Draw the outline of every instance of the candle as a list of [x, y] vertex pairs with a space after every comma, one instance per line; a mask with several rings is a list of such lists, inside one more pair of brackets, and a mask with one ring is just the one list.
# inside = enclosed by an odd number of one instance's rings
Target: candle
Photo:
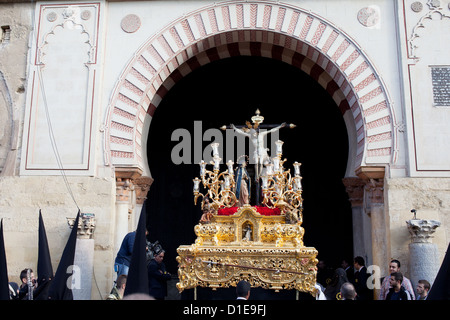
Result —
[[203, 177], [205, 175], [206, 171], [206, 162], [203, 160], [201, 160], [200, 164], [199, 162], [200, 168], [200, 175]]
[[276, 149], [277, 155], [281, 155], [282, 153], [282, 146], [284, 142], [280, 140], [278, 140], [274, 143], [276, 144]]
[[266, 163], [266, 173], [268, 176], [272, 176], [274, 172], [273, 169], [274, 169], [274, 165], [272, 163], [268, 163], [267, 165]]
[[278, 173], [280, 169], [280, 159], [278, 157], [274, 157], [272, 158], [273, 164], [273, 169], [275, 173]]
[[230, 175], [234, 175], [233, 164], [235, 163], [231, 160], [230, 159], [227, 163], [228, 168], [228, 172]]
[[219, 157], [219, 150], [218, 152], [219, 143], [212, 143], [211, 145], [213, 152], [213, 158]]
[[292, 165], [294, 166], [295, 176], [299, 177], [300, 175], [300, 169], [301, 163], [298, 163], [297, 161]]
[[194, 193], [198, 193], [199, 191], [199, 185], [201, 180], [196, 177], [197, 178], [193, 179], [194, 185], [193, 189]]
[[224, 186], [225, 190], [229, 190], [230, 188], [230, 177], [227, 175], [225, 175], [224, 177], [225, 183], [224, 181]]
[[297, 189], [296, 191], [300, 190], [302, 189], [301, 180], [302, 178], [298, 176], [299, 177], [295, 177], [294, 181], [296, 189]]
[[218, 170], [220, 169], [220, 165], [221, 159], [220, 157], [215, 157], [213, 158], [214, 162], [214, 170]]

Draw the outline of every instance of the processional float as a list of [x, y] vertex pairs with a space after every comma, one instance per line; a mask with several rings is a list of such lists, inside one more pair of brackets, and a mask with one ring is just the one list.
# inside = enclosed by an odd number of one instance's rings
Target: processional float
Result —
[[[291, 289], [316, 295], [317, 251], [314, 247], [305, 247], [303, 241], [304, 229], [301, 225], [303, 220], [302, 191], [300, 168], [300, 162], [293, 163], [294, 170], [293, 174], [283, 166], [287, 159], [282, 160], [282, 141], [276, 141], [276, 156], [272, 158], [268, 156], [262, 137], [267, 131], [259, 131], [264, 118], [258, 112], [242, 130], [230, 125], [237, 132], [248, 136], [254, 145], [255, 183], [258, 190], [256, 205], [252, 206], [248, 198], [248, 186], [250, 182], [244, 161], [235, 167], [231, 159], [226, 163], [227, 169], [220, 173], [220, 164], [222, 160], [219, 155], [217, 142], [212, 144], [213, 155], [212, 170], [208, 170], [206, 161], [200, 161], [200, 177], [193, 180], [194, 204], [201, 197], [203, 215], [199, 223], [193, 228], [197, 237], [194, 244], [178, 246], [177, 255], [179, 281], [177, 285], [179, 292], [198, 287], [206, 287], [214, 289], [235, 286], [241, 280], [246, 280], [254, 287], [260, 287], [277, 291]], [[286, 125], [284, 124], [271, 129], [277, 130]], [[201, 184], [205, 192], [200, 193]]]

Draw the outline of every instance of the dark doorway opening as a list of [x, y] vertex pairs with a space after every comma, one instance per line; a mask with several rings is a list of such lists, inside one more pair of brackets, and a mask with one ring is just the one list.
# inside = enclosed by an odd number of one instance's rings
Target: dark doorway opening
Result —
[[[278, 137], [284, 141], [283, 152], [287, 160], [285, 166], [293, 171], [292, 163], [296, 161], [302, 163], [301, 169], [304, 201], [303, 225], [305, 229], [304, 242], [306, 246], [315, 247], [319, 253], [318, 259], [326, 261], [329, 266], [338, 267], [343, 257], [351, 257], [353, 247], [351, 209], [342, 179], [346, 170], [348, 151], [348, 140], [346, 128], [341, 112], [330, 96], [317, 82], [304, 72], [286, 63], [263, 57], [234, 57], [213, 62], [197, 69], [178, 82], [165, 96], [154, 114], [149, 131], [148, 146], [149, 165], [154, 182], [149, 192], [147, 202], [149, 241], [159, 241], [166, 250], [165, 261], [168, 271], [177, 274], [176, 250], [179, 245], [189, 245], [195, 241], [194, 227], [201, 217], [200, 205], [194, 206], [192, 190], [193, 184], [192, 179], [199, 176], [199, 164], [194, 162], [194, 142], [194, 122], [201, 123], [202, 133], [211, 128], [218, 128], [226, 124], [243, 124], [253, 116], [258, 107], [265, 118], [264, 123], [293, 123], [298, 126], [294, 129], [281, 129]], [[172, 149], [181, 142], [172, 140], [172, 132], [183, 127], [191, 133], [191, 164], [174, 164], [171, 157]], [[212, 141], [201, 141], [203, 151]]]

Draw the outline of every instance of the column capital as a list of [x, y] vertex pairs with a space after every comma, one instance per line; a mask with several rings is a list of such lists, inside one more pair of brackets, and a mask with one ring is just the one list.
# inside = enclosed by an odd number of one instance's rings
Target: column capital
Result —
[[116, 176], [116, 202], [126, 202], [128, 203], [130, 199], [131, 193], [134, 189], [133, 184], [131, 179], [125, 178], [117, 178]]
[[[93, 237], [96, 225], [95, 216], [94, 214], [86, 213], [81, 213], [80, 216], [78, 223], [77, 230], [77, 237], [81, 239], [92, 239]], [[73, 228], [75, 222], [75, 218], [67, 218], [68, 223], [71, 228]]]
[[119, 167], [115, 169], [116, 185], [116, 202], [129, 202], [130, 200], [131, 193], [134, 189], [133, 179], [134, 180], [142, 176], [142, 170], [136, 167]]
[[371, 204], [380, 204], [378, 205], [384, 204], [384, 180], [379, 180], [371, 179], [366, 183], [365, 188], [369, 193], [370, 200]]
[[364, 189], [365, 183], [363, 180], [358, 177], [347, 177], [342, 179], [344, 185], [350, 201], [352, 207], [362, 206], [363, 204]]
[[154, 180], [153, 178], [145, 176], [141, 176], [133, 181], [135, 186], [136, 198], [136, 203], [139, 204], [143, 204], [145, 200], [147, 197], [148, 192]]
[[436, 231], [436, 228], [440, 226], [441, 222], [434, 220], [412, 219], [407, 221], [406, 221], [409, 232], [411, 236], [411, 241], [414, 243], [431, 243], [432, 234]]
[[380, 205], [384, 203], [384, 198], [383, 194], [384, 186], [385, 166], [359, 166], [355, 171], [358, 177], [359, 177], [366, 182], [365, 190], [370, 191], [370, 198], [371, 204], [380, 204]]

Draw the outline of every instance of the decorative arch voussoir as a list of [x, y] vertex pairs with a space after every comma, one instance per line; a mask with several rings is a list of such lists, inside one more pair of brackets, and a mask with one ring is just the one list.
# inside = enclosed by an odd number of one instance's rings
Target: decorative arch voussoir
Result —
[[229, 1], [214, 4], [190, 13], [175, 21], [148, 40], [137, 53], [124, 72], [115, 90], [108, 108], [107, 131], [105, 135], [106, 156], [113, 165], [126, 165], [133, 164], [143, 168], [142, 157], [137, 151], [142, 145], [142, 127], [146, 117], [150, 120], [163, 97], [173, 85], [194, 70], [210, 62], [229, 57], [244, 55], [264, 56], [283, 61], [303, 70], [316, 80], [333, 97], [341, 112], [352, 112], [357, 134], [357, 166], [373, 163], [391, 163], [395, 136], [393, 128], [392, 111], [386, 90], [373, 65], [357, 44], [341, 30], [323, 18], [299, 7], [268, 1]]

